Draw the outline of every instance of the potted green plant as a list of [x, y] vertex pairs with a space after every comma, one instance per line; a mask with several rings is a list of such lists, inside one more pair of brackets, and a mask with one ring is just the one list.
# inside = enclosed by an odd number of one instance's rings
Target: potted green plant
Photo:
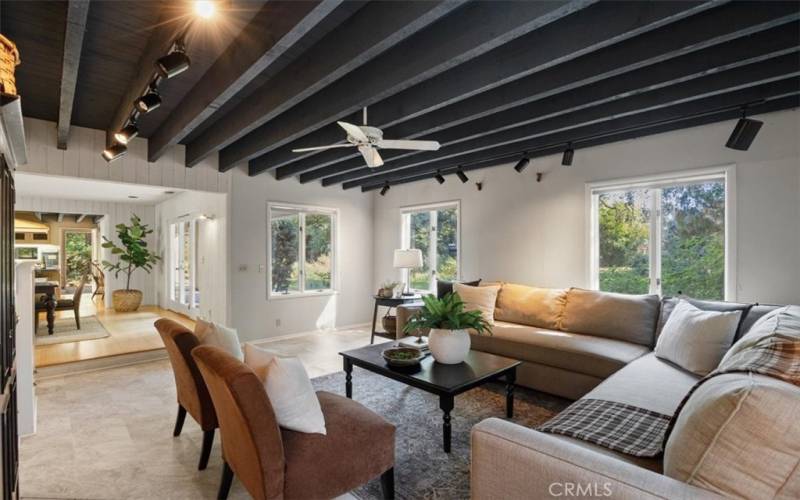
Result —
[[104, 236], [102, 247], [111, 250], [111, 255], [118, 255], [118, 260], [115, 264], [105, 260], [101, 263], [107, 271], [113, 272], [116, 279], [122, 272], [126, 277], [126, 289], [113, 291], [112, 302], [114, 310], [118, 312], [136, 311], [142, 302], [142, 291], [130, 288], [131, 276], [135, 270], [140, 269], [150, 273], [154, 264], [161, 259], [147, 248], [146, 236], [154, 232], [146, 224], [142, 224], [140, 218], [136, 215], [132, 215], [130, 225], [120, 224], [116, 225], [117, 236], [121, 245], [116, 244]]
[[479, 311], [466, 311], [463, 301], [457, 293], [450, 293], [439, 299], [432, 295], [422, 297], [424, 305], [409, 321], [404, 328], [405, 334], [412, 334], [420, 329], [430, 329], [428, 343], [431, 353], [436, 361], [445, 364], [455, 364], [463, 362], [470, 350], [470, 337], [468, 329], [473, 329], [477, 334], [491, 333], [489, 324]]

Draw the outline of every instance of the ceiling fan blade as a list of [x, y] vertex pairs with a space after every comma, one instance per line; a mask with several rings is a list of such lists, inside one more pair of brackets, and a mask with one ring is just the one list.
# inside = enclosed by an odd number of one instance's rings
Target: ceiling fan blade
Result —
[[437, 141], [413, 140], [381, 140], [376, 143], [378, 147], [386, 149], [422, 150], [429, 151], [437, 151], [440, 147], [440, 143]]
[[338, 125], [344, 129], [350, 137], [360, 143], [368, 143], [369, 141], [367, 135], [363, 132], [359, 126], [352, 124], [346, 122], [338, 121]]
[[362, 155], [366, 163], [369, 168], [376, 168], [382, 166], [384, 163], [381, 157], [376, 149], [370, 146], [366, 145], [357, 146], [359, 151]]
[[343, 144], [336, 144], [324, 146], [313, 147], [301, 148], [293, 149], [292, 152], [296, 153], [313, 151], [324, 150], [335, 148], [339, 148], [352, 147], [355, 145], [347, 142]]

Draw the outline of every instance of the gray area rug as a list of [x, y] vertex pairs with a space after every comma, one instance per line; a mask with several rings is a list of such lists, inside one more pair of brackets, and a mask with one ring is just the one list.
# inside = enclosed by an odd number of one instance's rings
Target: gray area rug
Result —
[[35, 341], [36, 345], [43, 345], [73, 342], [98, 339], [109, 337], [110, 334], [95, 316], [80, 317], [81, 327], [79, 331], [74, 318], [57, 318], [54, 323], [54, 334], [48, 335], [47, 323], [44, 318], [40, 318], [40, 323], [35, 336]]
[[[438, 397], [356, 367], [353, 373], [353, 398], [394, 424], [396, 428], [395, 489], [396, 499], [469, 499], [470, 430], [473, 425], [489, 417], [505, 418], [505, 386], [501, 383], [491, 383], [469, 391], [457, 397], [452, 415], [452, 450], [449, 455], [442, 450], [442, 415], [438, 403]], [[513, 421], [530, 428], [543, 423], [566, 407], [571, 401], [517, 386]], [[311, 380], [316, 389], [344, 395], [344, 372], [339, 372]], [[376, 479], [350, 493], [361, 499], [382, 499], [379, 480]]]

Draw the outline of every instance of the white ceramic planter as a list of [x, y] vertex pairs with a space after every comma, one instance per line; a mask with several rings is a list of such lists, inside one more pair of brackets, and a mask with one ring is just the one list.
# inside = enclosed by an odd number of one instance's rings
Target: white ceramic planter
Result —
[[431, 329], [428, 338], [429, 347], [434, 358], [437, 362], [445, 364], [457, 364], [463, 362], [469, 352], [471, 343], [469, 333], [465, 330], [457, 330]]

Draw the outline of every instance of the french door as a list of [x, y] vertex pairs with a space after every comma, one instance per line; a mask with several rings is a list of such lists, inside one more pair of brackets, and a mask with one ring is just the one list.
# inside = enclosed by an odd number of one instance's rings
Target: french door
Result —
[[170, 224], [169, 231], [169, 298], [170, 308], [193, 317], [197, 315], [200, 304], [200, 288], [198, 284], [197, 240], [200, 227], [197, 219], [176, 221]]

